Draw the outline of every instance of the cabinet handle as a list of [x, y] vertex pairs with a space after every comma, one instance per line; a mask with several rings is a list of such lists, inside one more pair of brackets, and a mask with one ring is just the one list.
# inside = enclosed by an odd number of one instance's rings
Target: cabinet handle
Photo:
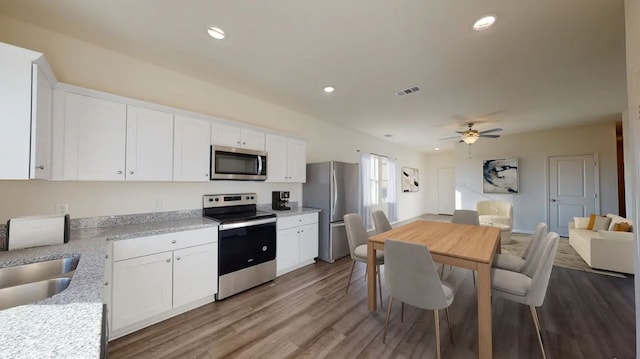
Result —
[[209, 177], [209, 174], [207, 173], [206, 172], [205, 177]]
[[104, 286], [108, 286], [109, 284], [108, 280], [107, 282], [106, 280], [104, 283]]
[[168, 263], [171, 262], [171, 259], [166, 259], [167, 264]]
[[42, 165], [38, 166], [35, 168], [42, 170], [44, 170], [44, 166]]
[[105, 256], [105, 259], [108, 259], [109, 257], [109, 256], [107, 253]]
[[301, 230], [301, 233], [304, 233], [304, 230]]
[[116, 174], [121, 174], [124, 172], [120, 170], [116, 172], [118, 173]]
[[176, 240], [172, 240], [172, 242], [170, 243], [175, 244], [176, 242]]
[[132, 174], [130, 175], [134, 174], [134, 171], [129, 171], [129, 174]]
[[246, 145], [246, 142], [242, 142], [243, 145]]
[[176, 257], [176, 260], [180, 260], [180, 257]]

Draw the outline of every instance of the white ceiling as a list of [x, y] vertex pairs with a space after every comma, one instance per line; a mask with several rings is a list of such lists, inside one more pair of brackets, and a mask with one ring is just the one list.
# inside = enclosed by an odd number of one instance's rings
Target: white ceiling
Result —
[[[331, 121], [386, 140], [383, 134], [394, 134], [390, 140], [430, 153], [434, 147], [452, 148], [456, 140], [438, 141], [464, 128], [465, 120], [487, 120], [475, 127], [480, 130], [501, 126], [506, 134], [592, 123], [613, 118], [622, 111], [626, 103], [623, 0], [547, 0], [525, 1], [501, 0], [327, 0], [323, 1], [291, 0], [266, 1], [254, 0], [56, 0], [0, 0], [0, 13], [203, 79], [216, 84], [288, 107], [326, 121]], [[475, 20], [488, 13], [497, 14], [497, 23], [485, 32], [473, 32], [470, 27]], [[228, 34], [227, 39], [218, 42], [206, 34], [207, 25], [218, 25]], [[398, 98], [395, 91], [417, 85], [422, 91]], [[336, 86], [336, 91], [329, 95], [321, 91], [325, 85]]]

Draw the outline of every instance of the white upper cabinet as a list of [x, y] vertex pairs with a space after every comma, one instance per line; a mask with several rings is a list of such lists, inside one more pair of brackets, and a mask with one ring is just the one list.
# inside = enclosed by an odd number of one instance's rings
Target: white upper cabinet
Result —
[[209, 181], [210, 177], [209, 173], [210, 167], [210, 130], [211, 123], [208, 121], [185, 117], [176, 115], [174, 129], [174, 169], [173, 173], [175, 181]]
[[301, 183], [306, 182], [306, 142], [302, 140], [276, 135], [266, 134], [266, 150], [268, 154], [267, 173], [267, 182], [294, 182]]
[[[53, 89], [51, 83], [40, 66], [32, 64], [32, 117], [35, 113], [35, 120], [32, 119], [31, 141], [30, 178], [43, 179], [49, 179], [51, 176], [51, 155], [52, 111]], [[33, 147], [35, 143], [35, 150]]]
[[42, 53], [16, 47], [0, 42], [0, 153], [4, 154], [0, 157], [0, 179], [50, 178], [51, 131], [51, 105], [52, 87], [57, 82]]
[[126, 151], [126, 180], [149, 181], [171, 181], [173, 176], [173, 114], [128, 105], [127, 110]]
[[66, 93], [65, 106], [65, 135], [64, 158], [64, 179], [87, 180], [125, 180], [125, 143], [127, 118], [125, 104], [70, 93]]
[[211, 140], [213, 145], [217, 145], [230, 147], [243, 148], [260, 151], [265, 151], [265, 134], [264, 132], [216, 123], [212, 123], [211, 132]]

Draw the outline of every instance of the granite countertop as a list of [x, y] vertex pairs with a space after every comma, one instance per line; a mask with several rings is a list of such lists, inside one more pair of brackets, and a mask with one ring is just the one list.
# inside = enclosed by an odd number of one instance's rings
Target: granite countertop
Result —
[[274, 213], [279, 217], [284, 217], [300, 215], [310, 213], [318, 213], [322, 211], [320, 209], [305, 207], [293, 207], [289, 210], [277, 210], [267, 209], [263, 210], [266, 212], [270, 212]]
[[100, 352], [106, 240], [119, 240], [217, 226], [217, 222], [201, 217], [189, 218], [159, 222], [121, 225], [114, 225], [106, 227], [73, 229], [70, 234], [70, 240], [66, 244], [0, 252], [0, 268], [67, 257], [81, 257], [68, 288], [58, 294], [46, 299], [32, 304], [0, 310], [0, 358], [99, 358]]

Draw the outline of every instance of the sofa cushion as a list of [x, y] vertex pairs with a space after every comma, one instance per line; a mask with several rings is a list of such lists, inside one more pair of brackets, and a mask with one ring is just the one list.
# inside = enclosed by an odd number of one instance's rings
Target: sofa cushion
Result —
[[588, 227], [590, 219], [589, 217], [574, 217], [574, 221], [575, 229], [585, 229]]
[[608, 230], [611, 222], [611, 218], [607, 217], [605, 217], [597, 216], [593, 225], [592, 228], [593, 231], [606, 230]]
[[613, 239], [626, 240], [633, 239], [633, 237], [629, 232], [611, 231], [603, 230], [599, 230], [598, 232], [598, 236], [596, 237], [603, 239]]
[[632, 228], [633, 222], [630, 220], [626, 218], [613, 214], [607, 214], [606, 216], [610, 218], [611, 218], [611, 222], [609, 228], [610, 231], [613, 231], [617, 223], [625, 222], [629, 224]]
[[626, 232], [631, 232], [632, 230], [632, 228], [630, 224], [626, 222], [615, 223], [614, 226], [613, 231]]
[[589, 222], [587, 228], [587, 229], [592, 230], [595, 223], [596, 217], [596, 215], [592, 213], [589, 218]]

